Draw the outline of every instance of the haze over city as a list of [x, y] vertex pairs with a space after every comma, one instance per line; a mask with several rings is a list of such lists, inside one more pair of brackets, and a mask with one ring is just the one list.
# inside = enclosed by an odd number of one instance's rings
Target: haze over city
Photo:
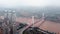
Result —
[[60, 0], [0, 0], [0, 34], [60, 34], [60, 26], [59, 28], [60, 24]]

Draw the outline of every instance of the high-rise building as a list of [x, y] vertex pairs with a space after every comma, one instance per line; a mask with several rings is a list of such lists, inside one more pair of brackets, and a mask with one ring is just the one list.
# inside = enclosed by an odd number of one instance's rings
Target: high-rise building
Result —
[[[15, 11], [12, 10], [5, 10], [5, 15], [4, 15], [4, 22], [6, 24], [7, 27], [6, 28], [5, 30], [7, 30], [8, 28], [9, 32], [5, 31], [5, 34], [6, 32], [10, 34], [15, 34], [16, 33], [16, 26], [15, 25], [16, 22], [15, 21], [16, 20], [16, 14]], [[12, 32], [11, 31], [12, 31]], [[10, 32], [10, 33], [9, 33]]]

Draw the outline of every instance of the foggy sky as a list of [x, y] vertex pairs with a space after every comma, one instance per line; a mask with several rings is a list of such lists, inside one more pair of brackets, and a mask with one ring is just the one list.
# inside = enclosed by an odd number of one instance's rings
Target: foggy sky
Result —
[[0, 0], [0, 7], [12, 7], [25, 6], [37, 6], [41, 7], [50, 6], [58, 6], [59, 8], [60, 4], [60, 0]]

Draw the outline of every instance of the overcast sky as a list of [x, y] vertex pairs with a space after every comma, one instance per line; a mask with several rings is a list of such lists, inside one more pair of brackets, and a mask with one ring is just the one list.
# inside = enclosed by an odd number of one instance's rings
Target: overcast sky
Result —
[[41, 7], [46, 6], [60, 6], [60, 0], [0, 0], [0, 6], [7, 7], [11, 7], [24, 6], [37, 6]]

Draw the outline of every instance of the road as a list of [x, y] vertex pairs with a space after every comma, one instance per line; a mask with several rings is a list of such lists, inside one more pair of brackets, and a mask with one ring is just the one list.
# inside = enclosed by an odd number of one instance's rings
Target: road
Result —
[[[52, 21], [45, 21], [42, 25], [40, 26], [41, 23], [41, 21], [38, 20], [41, 20], [41, 19], [35, 19], [35, 21], [37, 24], [34, 25], [35, 27], [38, 27], [44, 30], [47, 30], [51, 32], [56, 32], [57, 33], [59, 32], [59, 34], [60, 34], [60, 23], [52, 22]], [[31, 18], [29, 18], [27, 19], [27, 18], [22, 18], [17, 20], [21, 20], [21, 22], [27, 22], [29, 25], [33, 23], [31, 22], [32, 21]], [[19, 31], [24, 30], [25, 28], [22, 29]], [[21, 20], [21, 19], [23, 19]], [[22, 20], [24, 20], [22, 21]], [[25, 19], [25, 20], [24, 19]], [[20, 22], [20, 21], [19, 22]], [[38, 22], [37, 21], [38, 21]], [[40, 27], [39, 26], [40, 26]]]

